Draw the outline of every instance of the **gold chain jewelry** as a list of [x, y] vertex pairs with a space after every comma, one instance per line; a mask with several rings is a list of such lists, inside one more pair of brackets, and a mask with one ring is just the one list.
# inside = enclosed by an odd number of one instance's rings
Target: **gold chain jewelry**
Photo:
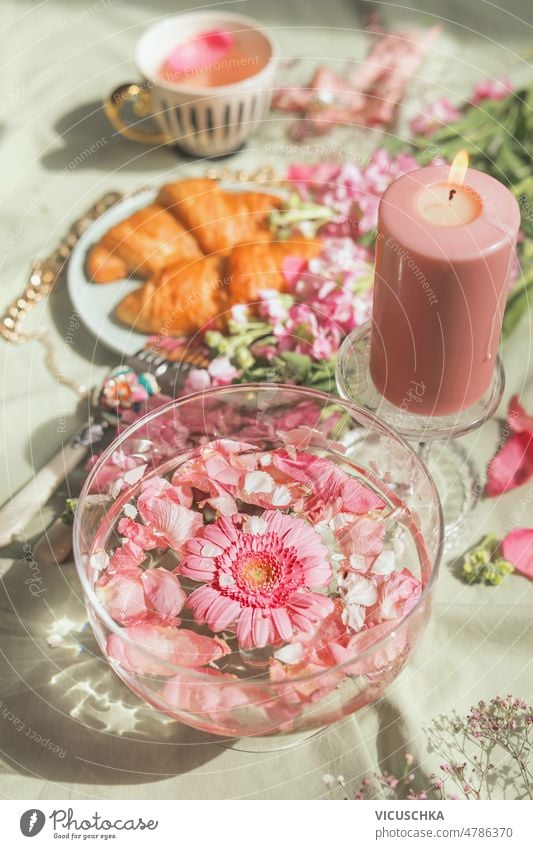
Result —
[[85, 397], [89, 390], [83, 385], [64, 375], [58, 364], [56, 347], [48, 332], [43, 330], [24, 330], [23, 325], [27, 315], [35, 305], [45, 298], [61, 282], [66, 263], [74, 247], [89, 225], [123, 196], [115, 191], [105, 195], [73, 224], [54, 252], [48, 258], [35, 260], [31, 266], [29, 275], [23, 292], [7, 309], [0, 323], [0, 333], [6, 341], [16, 344], [21, 344], [33, 340], [42, 344], [45, 349], [45, 365], [56, 382], [67, 387], [80, 397]]
[[[112, 206], [122, 199], [123, 195], [118, 192], [108, 192], [101, 198], [82, 216], [76, 220], [53, 253], [45, 259], [37, 259], [32, 263], [25, 287], [20, 296], [14, 300], [4, 313], [0, 323], [0, 333], [5, 340], [14, 344], [22, 344], [32, 340], [40, 343], [45, 348], [45, 365], [56, 382], [70, 389], [81, 398], [87, 396], [90, 390], [64, 374], [58, 364], [57, 349], [48, 332], [44, 330], [24, 330], [23, 325], [28, 313], [55, 288], [62, 282], [66, 265], [72, 251], [80, 238], [90, 225]], [[267, 166], [251, 172], [243, 169], [236, 172], [226, 168], [212, 168], [207, 170], [206, 177], [226, 181], [265, 183], [263, 182], [277, 183], [282, 182], [271, 167]], [[138, 192], [147, 189], [143, 187]]]

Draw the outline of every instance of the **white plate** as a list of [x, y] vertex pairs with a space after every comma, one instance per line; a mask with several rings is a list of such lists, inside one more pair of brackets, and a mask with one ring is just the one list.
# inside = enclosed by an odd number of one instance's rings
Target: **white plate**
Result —
[[[143, 190], [133, 195], [125, 197], [104, 213], [90, 226], [77, 243], [71, 254], [67, 270], [67, 280], [68, 290], [75, 309], [84, 324], [102, 344], [118, 354], [129, 356], [135, 353], [144, 346], [149, 336], [123, 326], [114, 317], [115, 306], [131, 291], [143, 285], [143, 281], [133, 278], [102, 284], [95, 284], [89, 280], [85, 267], [87, 252], [110, 228], [155, 200], [158, 190], [154, 188]], [[251, 184], [242, 186], [220, 184], [230, 191], [255, 191], [270, 192], [279, 196], [280, 192], [263, 185]]]
[[116, 353], [128, 356], [133, 354], [145, 345], [148, 336], [127, 328], [117, 322], [114, 317], [114, 309], [127, 293], [143, 284], [140, 280], [132, 278], [105, 284], [91, 283], [86, 274], [85, 265], [88, 250], [96, 242], [113, 226], [154, 200], [157, 193], [155, 189], [148, 189], [131, 196], [125, 197], [104, 213], [90, 226], [77, 243], [73, 250], [68, 264], [67, 275], [68, 290], [75, 309], [82, 321], [100, 342]]

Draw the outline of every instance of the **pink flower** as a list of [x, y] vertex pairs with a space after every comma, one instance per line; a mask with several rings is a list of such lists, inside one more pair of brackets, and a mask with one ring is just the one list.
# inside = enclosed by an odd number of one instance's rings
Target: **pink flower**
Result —
[[107, 643], [107, 651], [111, 659], [118, 663], [127, 671], [143, 674], [170, 676], [175, 674], [170, 665], [192, 668], [197, 668], [217, 660], [229, 652], [229, 647], [221, 640], [197, 634], [192, 631], [159, 624], [141, 623], [124, 628], [124, 636], [134, 643], [134, 646], [117, 634], [110, 634]]
[[235, 707], [247, 705], [247, 693], [242, 687], [230, 685], [221, 682], [239, 682], [239, 678], [235, 675], [223, 672], [213, 668], [207, 668], [203, 671], [209, 678], [201, 681], [197, 677], [193, 678], [184, 673], [173, 676], [164, 686], [161, 695], [170, 707], [182, 711], [195, 714], [210, 714], [220, 722], [229, 711]]
[[307, 265], [307, 260], [301, 258], [296, 256], [289, 256], [284, 258], [282, 265], [282, 272], [284, 279], [288, 286], [297, 282]]
[[228, 357], [220, 356], [210, 362], [207, 369], [191, 369], [186, 379], [181, 395], [204, 391], [211, 387], [228, 385], [240, 378], [241, 372], [232, 365]]
[[186, 601], [186, 594], [181, 585], [177, 576], [173, 573], [163, 568], [155, 568], [144, 570], [141, 577], [147, 610], [164, 620], [176, 620]]
[[152, 490], [148, 489], [138, 500], [137, 505], [141, 517], [157, 535], [161, 546], [166, 545], [179, 552], [181, 551], [184, 543], [189, 537], [194, 535], [203, 524], [203, 520], [201, 514], [165, 497], [166, 489], [161, 495], [152, 494]]
[[119, 572], [140, 566], [146, 558], [145, 550], [138, 544], [130, 540], [126, 540], [122, 545], [116, 548], [109, 562], [109, 573]]
[[125, 517], [119, 520], [117, 527], [119, 534], [145, 551], [157, 548], [161, 543], [160, 539], [145, 525], [140, 524], [130, 518]]
[[141, 570], [137, 568], [131, 568], [127, 570], [123, 570], [114, 575], [111, 579], [101, 583], [96, 589], [97, 596], [111, 617], [117, 622], [124, 625], [129, 625], [143, 620], [147, 612], [141, 576]]
[[228, 357], [220, 356], [210, 362], [208, 368], [208, 372], [214, 386], [222, 386], [231, 384], [234, 380], [238, 380], [242, 373], [232, 365]]
[[377, 625], [385, 620], [400, 619], [409, 613], [417, 603], [422, 591], [422, 584], [409, 570], [404, 568], [401, 572], [393, 572], [389, 575], [378, 575], [374, 577], [374, 582], [378, 589], [378, 600], [376, 606], [369, 613], [367, 621]]
[[303, 191], [307, 191], [309, 188], [318, 187], [332, 183], [338, 175], [340, 170], [340, 166], [332, 162], [322, 162], [315, 164], [291, 164], [288, 169], [287, 178], [291, 183]]
[[513, 84], [509, 76], [502, 79], [496, 80], [488, 78], [477, 83], [470, 98], [472, 104], [477, 105], [485, 100], [499, 100], [508, 96], [513, 90]]
[[363, 515], [350, 522], [343, 521], [341, 525], [335, 532], [337, 540], [342, 550], [347, 557], [362, 557], [362, 565], [365, 571], [371, 568], [373, 561], [383, 552], [383, 539], [385, 531], [385, 527], [383, 522]]
[[266, 511], [262, 517], [245, 517], [239, 514], [221, 518], [205, 528], [197, 538], [189, 540], [185, 548], [186, 554], [180, 565], [181, 574], [206, 584], [189, 595], [188, 605], [193, 611], [197, 624], [207, 623], [211, 630], [218, 632], [235, 626], [239, 645], [245, 648], [262, 647], [279, 639], [288, 641], [292, 636], [294, 627], [306, 631], [312, 630], [316, 623], [330, 612], [333, 604], [329, 598], [310, 589], [328, 585], [332, 572], [327, 557], [328, 551], [317, 532], [302, 520], [276, 511]]
[[383, 508], [383, 500], [367, 487], [327, 459], [303, 452], [296, 451], [293, 457], [286, 452], [277, 450], [273, 455], [273, 465], [288, 477], [308, 488], [310, 495], [306, 498], [305, 511], [313, 522], [331, 518], [339, 512], [362, 514], [372, 509]]
[[183, 389], [180, 395], [193, 394], [197, 392], [201, 392], [211, 387], [211, 379], [207, 369], [200, 369], [194, 368], [189, 371], [183, 387]]
[[303, 197], [328, 206], [337, 212], [337, 218], [321, 227], [320, 236], [348, 236], [355, 238], [372, 230], [377, 225], [377, 211], [381, 195], [392, 181], [403, 174], [419, 168], [417, 161], [408, 154], [401, 154], [393, 159], [385, 149], [378, 149], [365, 167], [350, 163], [341, 166], [321, 163], [317, 165], [294, 165], [289, 170], [289, 179], [299, 190]]
[[309, 305], [302, 303], [298, 303], [290, 307], [285, 322], [274, 327], [274, 335], [279, 339], [278, 346], [280, 352], [293, 351], [306, 354], [319, 361], [330, 358], [340, 345], [341, 335], [339, 328], [332, 325], [327, 325], [321, 321], [321, 316]]
[[[129, 545], [135, 547], [135, 543], [127, 543], [116, 550], [120, 556], [111, 558], [108, 569], [99, 578], [96, 588], [97, 595], [111, 617], [120, 624], [129, 625], [150, 619], [159, 622], [163, 620], [175, 624], [179, 623], [178, 616], [186, 600], [186, 595], [176, 575], [163, 568], [141, 570], [135, 563], [135, 556], [127, 557], [125, 551]], [[141, 548], [143, 560], [145, 555]]]
[[505, 443], [496, 454], [489, 465], [487, 478], [486, 491], [489, 496], [496, 496], [523, 484], [533, 477], [533, 417], [526, 414], [516, 395], [510, 399], [507, 421], [507, 428], [510, 435]]
[[457, 121], [461, 117], [461, 113], [446, 97], [442, 97], [435, 100], [410, 122], [411, 131], [415, 134], [420, 135], [429, 135], [438, 127], [442, 125], [448, 125]]
[[517, 571], [529, 578], [533, 580], [533, 529], [520, 528], [514, 530], [507, 534], [502, 543], [502, 552], [505, 559], [512, 563]]
[[[93, 481], [91, 487], [91, 492], [104, 492], [126, 473], [146, 463], [138, 456], [132, 457], [127, 455], [124, 451], [119, 449], [113, 453], [107, 462], [100, 468]], [[100, 455], [96, 454], [91, 457], [86, 468], [90, 469], [98, 462]]]
[[306, 354], [319, 361], [331, 357], [338, 348], [342, 337], [369, 318], [371, 304], [369, 262], [371, 252], [347, 238], [327, 238], [320, 256], [306, 263], [294, 257], [287, 258], [283, 267], [287, 291], [295, 298], [295, 304], [287, 303], [287, 295], [280, 297], [278, 293], [265, 292], [261, 294], [260, 312], [273, 324], [273, 333], [279, 340], [278, 345], [279, 351], [292, 350]]

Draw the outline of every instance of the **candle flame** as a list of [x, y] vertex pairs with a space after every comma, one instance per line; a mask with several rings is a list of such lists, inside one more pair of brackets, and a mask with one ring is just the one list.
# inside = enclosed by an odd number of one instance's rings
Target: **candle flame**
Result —
[[468, 167], [469, 161], [469, 156], [466, 149], [462, 149], [457, 153], [452, 162], [449, 173], [448, 179], [448, 183], [452, 184], [463, 185]]

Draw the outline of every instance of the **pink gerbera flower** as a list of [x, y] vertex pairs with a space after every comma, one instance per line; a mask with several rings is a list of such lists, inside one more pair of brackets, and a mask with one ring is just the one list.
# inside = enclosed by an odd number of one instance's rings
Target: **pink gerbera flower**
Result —
[[194, 590], [186, 603], [193, 611], [197, 624], [206, 623], [215, 633], [235, 626], [238, 643], [243, 648], [265, 647], [266, 643], [292, 639], [294, 627], [310, 633], [316, 624], [331, 612], [334, 603], [327, 597], [310, 589], [327, 585], [333, 572], [327, 558], [328, 550], [318, 533], [301, 519], [274, 510], [265, 512], [261, 517], [244, 516], [240, 514], [220, 518], [211, 525], [204, 528], [199, 536], [188, 541], [180, 568], [183, 575], [207, 585]]

